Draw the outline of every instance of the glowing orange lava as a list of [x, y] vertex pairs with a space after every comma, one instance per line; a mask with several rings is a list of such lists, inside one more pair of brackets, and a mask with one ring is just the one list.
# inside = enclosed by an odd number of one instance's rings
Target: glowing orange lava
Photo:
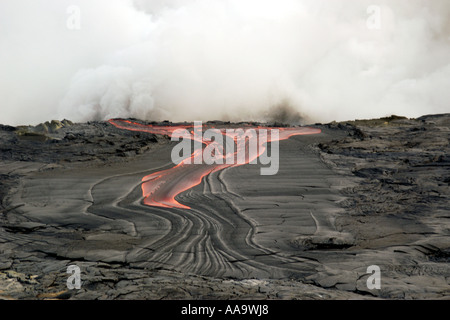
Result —
[[[259, 139], [258, 147], [254, 150], [249, 150], [249, 143], [237, 144], [236, 150], [233, 152], [226, 153], [223, 147], [216, 141], [200, 140], [194, 131], [194, 126], [181, 125], [173, 126], [145, 125], [133, 121], [117, 119], [109, 120], [109, 123], [121, 129], [144, 132], [163, 135], [172, 136], [177, 129], [186, 129], [191, 135], [186, 137], [194, 141], [201, 142], [206, 148], [210, 147], [214, 152], [215, 158], [221, 160], [219, 164], [205, 164], [202, 160], [202, 156], [205, 149], [195, 149], [191, 155], [172, 168], [165, 170], [155, 172], [142, 178], [142, 192], [145, 205], [161, 207], [189, 209], [191, 208], [180, 203], [174, 199], [179, 194], [200, 184], [203, 178], [209, 174], [230, 167], [235, 167], [245, 164], [252, 163], [266, 151], [267, 143], [277, 141], [285, 140], [295, 135], [305, 135], [322, 133], [320, 129], [305, 127], [282, 128], [266, 127], [244, 127], [249, 133], [248, 138], [261, 138], [261, 132], [272, 132], [273, 129], [277, 129], [280, 134], [266, 135], [263, 139]], [[216, 132], [220, 132], [223, 137], [230, 137], [234, 142], [236, 137], [231, 135], [227, 130], [230, 126], [226, 128], [215, 128]], [[239, 154], [245, 154], [243, 161], [236, 161]]]

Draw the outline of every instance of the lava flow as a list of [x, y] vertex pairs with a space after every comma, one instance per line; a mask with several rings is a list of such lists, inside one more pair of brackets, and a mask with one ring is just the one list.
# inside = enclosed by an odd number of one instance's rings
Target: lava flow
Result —
[[[209, 131], [216, 134], [215, 139], [202, 139], [203, 126], [193, 126], [183, 125], [171, 126], [145, 125], [127, 120], [113, 119], [108, 122], [120, 129], [153, 133], [154, 134], [166, 135], [172, 138], [175, 134], [178, 138], [180, 132], [184, 132], [183, 138], [194, 141], [194, 150], [190, 156], [186, 157], [173, 167], [169, 169], [155, 172], [142, 178], [142, 192], [145, 205], [161, 207], [189, 209], [191, 208], [180, 203], [174, 198], [179, 194], [201, 183], [202, 179], [209, 174], [230, 167], [253, 163], [260, 157], [266, 154], [267, 142], [278, 143], [278, 141], [285, 140], [295, 135], [320, 134], [320, 129], [304, 127], [282, 128], [276, 127], [252, 127], [246, 126], [245, 137], [242, 143], [238, 143], [238, 138], [231, 127], [223, 128], [217, 128], [209, 127]], [[223, 138], [228, 142], [225, 149], [217, 137]], [[258, 141], [257, 146], [246, 143], [246, 139]], [[210, 156], [203, 159], [205, 153]], [[203, 160], [209, 159], [209, 163]]]

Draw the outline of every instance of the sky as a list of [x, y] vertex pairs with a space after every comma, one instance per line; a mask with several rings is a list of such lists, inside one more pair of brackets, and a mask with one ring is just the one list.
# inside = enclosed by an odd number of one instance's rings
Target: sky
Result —
[[1, 0], [0, 5], [0, 123], [12, 125], [35, 124], [54, 119], [68, 119], [78, 122], [130, 117], [148, 120], [194, 121], [198, 120], [269, 121], [279, 118], [289, 121], [324, 122], [383, 117], [395, 114], [409, 117], [450, 112], [450, 1], [444, 0], [144, 0]]

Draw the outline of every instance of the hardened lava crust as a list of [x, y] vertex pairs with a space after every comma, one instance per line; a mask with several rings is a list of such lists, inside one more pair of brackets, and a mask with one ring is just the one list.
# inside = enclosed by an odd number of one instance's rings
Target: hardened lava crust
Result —
[[[142, 190], [142, 177], [173, 167], [171, 152], [176, 143], [166, 135], [120, 129], [106, 121], [75, 123], [67, 120], [46, 122], [36, 126], [0, 126], [0, 297], [6, 299], [345, 299], [448, 299], [450, 295], [450, 155], [450, 113], [412, 119], [396, 116], [378, 119], [307, 125], [322, 132], [318, 134], [291, 137], [279, 143], [279, 172], [274, 175], [260, 175], [261, 164], [232, 166], [202, 177], [201, 183], [177, 195], [177, 202], [189, 208], [145, 206]], [[81, 289], [69, 289], [67, 268], [72, 265], [80, 267]], [[379, 266], [382, 286], [378, 289], [368, 287], [368, 266]], [[214, 121], [207, 124], [221, 128], [258, 126], [262, 124]], [[139, 121], [143, 125], [188, 125]], [[276, 128], [281, 124], [265, 124]]]

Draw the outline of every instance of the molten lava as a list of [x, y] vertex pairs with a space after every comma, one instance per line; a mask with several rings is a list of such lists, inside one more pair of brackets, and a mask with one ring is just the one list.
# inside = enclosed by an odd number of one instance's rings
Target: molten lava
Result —
[[[145, 125], [127, 120], [112, 119], [108, 122], [121, 129], [171, 136], [178, 130], [188, 130], [187, 138], [205, 145], [205, 149], [195, 148], [191, 155], [170, 169], [155, 172], [142, 178], [142, 191], [144, 205], [173, 208], [191, 209], [175, 200], [175, 198], [179, 194], [200, 184], [203, 178], [209, 174], [230, 167], [234, 167], [250, 163], [255, 163], [255, 160], [266, 152], [267, 143], [285, 140], [295, 135], [320, 134], [320, 129], [304, 127], [285, 128], [263, 127], [246, 127], [248, 134], [247, 139], [257, 138], [258, 144], [257, 148], [250, 149], [250, 143], [237, 143], [236, 136], [231, 135], [226, 128], [214, 128], [214, 132], [220, 133], [224, 137], [234, 142], [236, 149], [233, 145], [232, 151], [227, 153], [221, 144], [215, 140], [204, 140], [199, 137], [194, 126], [171, 126]], [[207, 148], [214, 155], [215, 163], [209, 164], [204, 163], [202, 157]], [[271, 132], [277, 128], [277, 134], [265, 135], [262, 140], [262, 133]], [[241, 155], [246, 155], [239, 160], [235, 161]]]

